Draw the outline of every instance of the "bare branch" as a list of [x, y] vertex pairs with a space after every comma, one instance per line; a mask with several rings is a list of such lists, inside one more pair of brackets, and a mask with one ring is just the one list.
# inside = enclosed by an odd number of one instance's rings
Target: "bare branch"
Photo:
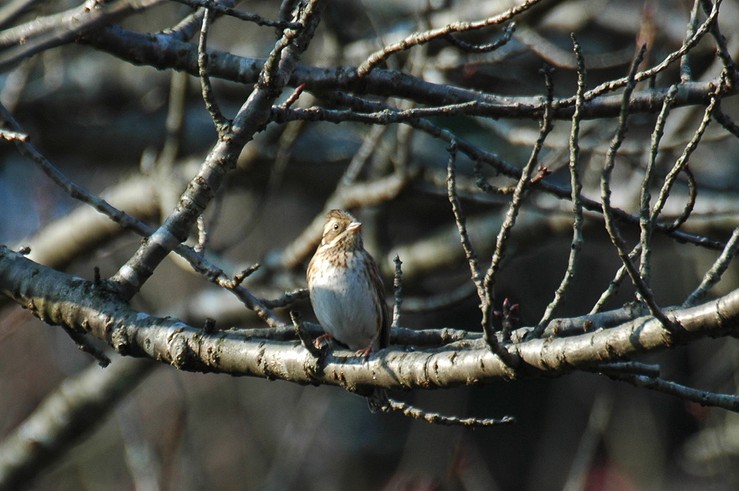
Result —
[[637, 387], [641, 387], [671, 395], [685, 400], [698, 403], [703, 406], [709, 406], [722, 408], [734, 412], [739, 412], [739, 397], [727, 394], [719, 394], [707, 391], [698, 390], [675, 382], [665, 380], [658, 377], [653, 377], [642, 375], [636, 375], [605, 373], [608, 377], [613, 379], [627, 382]]
[[[478, 258], [467, 232], [465, 216], [462, 211], [461, 204], [456, 192], [456, 141], [452, 141], [448, 148], [449, 156], [447, 168], [447, 186], [448, 199], [451, 206], [455, 221], [459, 234], [459, 238], [469, 266], [471, 279], [476, 288], [478, 296], [481, 302], [484, 302], [486, 297], [482, 278], [482, 271], [480, 267]], [[491, 332], [486, 335], [495, 336]]]
[[671, 53], [664, 58], [663, 61], [651, 68], [626, 77], [604, 83], [586, 93], [585, 98], [589, 100], [604, 93], [609, 92], [628, 85], [630, 76], [636, 82], [647, 80], [652, 78], [657, 74], [665, 70], [676, 61], [681, 59], [688, 51], [694, 47], [709, 30], [718, 17], [719, 13], [719, 7], [723, 0], [716, 0], [707, 18], [698, 28], [693, 35], [688, 38], [678, 50]]
[[465, 217], [462, 211], [461, 204], [456, 193], [455, 167], [456, 151], [456, 145], [453, 140], [448, 149], [449, 157], [447, 168], [447, 186], [448, 199], [452, 209], [459, 234], [460, 240], [469, 266], [471, 279], [476, 287], [482, 315], [481, 323], [485, 341], [492, 351], [501, 357], [507, 365], [512, 365], [516, 363], [515, 358], [504, 348], [500, 344], [493, 328], [492, 322], [492, 296], [486, 289], [476, 254], [468, 235], [465, 223]]
[[[19, 152], [36, 163], [52, 180], [72, 197], [92, 206], [101, 213], [109, 217], [116, 223], [126, 229], [130, 229], [143, 236], [147, 237], [153, 235], [155, 230], [143, 221], [116, 208], [106, 201], [73, 182], [62, 173], [30, 143], [22, 141], [16, 141]], [[268, 325], [275, 326], [283, 324], [268, 307], [258, 298], [249, 291], [239, 285], [232, 286], [224, 272], [210, 263], [200, 254], [196, 252], [191, 248], [180, 243], [175, 246], [174, 250], [189, 262], [195, 271], [199, 272], [211, 281], [230, 290], [250, 309], [255, 311]], [[16, 121], [0, 104], [0, 116], [16, 130], [21, 129]], [[51, 233], [51, 248], [56, 247], [53, 241], [57, 236]], [[93, 241], [97, 240], [96, 236], [88, 239]]]
[[[710, 370], [680, 374], [715, 393], [666, 380], [659, 365], [642, 362], [664, 350], [666, 367], [678, 346], [739, 337], [739, 293], [733, 268], [739, 248], [739, 208], [729, 157], [739, 131], [733, 118], [739, 89], [735, 42], [724, 38], [737, 24], [721, 1], [697, 0], [661, 19], [654, 5], [605, 10], [596, 4], [518, 0], [502, 8], [497, 2], [410, 2], [388, 11], [362, 2], [338, 2], [322, 17], [325, 0], [288, 0], [260, 6], [261, 16], [235, 8], [235, 0], [80, 0], [65, 3], [11, 0], [0, 7], [0, 70], [24, 61], [1, 81], [0, 141], [15, 145], [3, 184], [19, 185], [5, 196], [13, 235], [44, 227], [13, 251], [0, 246], [0, 304], [15, 302], [106, 364], [108, 355], [99, 346], [185, 370], [286, 381], [296, 385], [333, 386], [367, 399], [372, 409], [438, 424], [481, 427], [511, 423], [512, 417], [470, 418], [464, 407], [443, 416], [390, 397], [396, 391], [444, 390], [459, 404], [467, 391], [446, 391], [456, 387], [494, 388], [504, 381], [596, 374], [700, 403], [739, 413], [739, 397], [718, 385], [716, 376], [737, 368], [728, 350], [710, 358]], [[395, 262], [393, 319], [389, 345], [364, 359], [345, 349], [317, 351], [313, 343], [322, 327], [296, 314], [310, 302], [301, 271], [321, 236], [324, 208], [365, 209], [365, 240], [388, 280]], [[10, 486], [19, 489], [42, 468], [39, 458], [57, 459], [72, 439], [48, 424], [37, 448], [21, 438], [10, 455], [0, 446], [0, 488], [4, 488], [5, 456], [18, 457], [9, 466], [26, 474]], [[280, 408], [284, 440], [267, 453], [281, 458], [294, 430], [327, 414], [325, 401], [311, 413], [318, 391], [301, 391], [297, 407]], [[608, 411], [595, 407], [568, 485], [576, 486], [592, 462]], [[268, 485], [280, 485], [277, 469], [291, 467], [288, 489], [311, 462], [292, 462], [313, 443], [309, 437], [268, 473]], [[183, 433], [184, 411], [162, 462], [162, 480], [174, 475]], [[449, 475], [467, 488], [463, 457], [475, 441], [459, 440]], [[563, 69], [537, 90], [533, 73], [543, 60]], [[9, 341], [29, 315], [12, 315], [0, 337]], [[630, 36], [646, 46], [627, 72]], [[56, 218], [70, 198], [84, 203], [65, 218]], [[29, 186], [40, 168], [56, 185]], [[107, 411], [82, 393], [81, 404], [100, 416]], [[185, 270], [172, 277], [164, 260], [169, 257]], [[589, 303], [621, 265], [589, 315]], [[130, 176], [119, 187], [106, 184], [114, 173]], [[197, 77], [203, 104], [187, 92]], [[74, 408], [57, 411], [78, 426]], [[476, 293], [482, 326], [474, 326], [474, 310]], [[120, 394], [135, 386], [134, 378], [121, 381]], [[570, 50], [556, 44], [572, 30]], [[37, 168], [22, 168], [17, 159], [30, 158]], [[577, 78], [577, 89], [553, 88]], [[59, 271], [69, 264], [83, 278]], [[596, 68], [599, 86], [587, 87]], [[327, 481], [325, 487], [341, 489], [347, 484]], [[441, 213], [449, 205], [455, 223]], [[492, 413], [507, 414], [496, 401]], [[174, 282], [179, 296], [167, 295]], [[110, 281], [101, 272], [117, 272]]]
[[444, 37], [456, 32], [464, 32], [504, 23], [539, 3], [542, 0], [528, 0], [522, 4], [512, 8], [503, 13], [484, 20], [473, 22], [459, 22], [447, 25], [443, 27], [422, 32], [415, 33], [408, 37], [381, 50], [374, 53], [362, 64], [357, 68], [357, 75], [361, 78], [365, 76], [373, 70], [375, 66], [386, 60], [390, 55], [433, 40]]
[[641, 252], [640, 275], [648, 285], [651, 274], [650, 262], [651, 254], [651, 238], [653, 230], [654, 222], [651, 218], [650, 206], [651, 200], [651, 190], [655, 177], [655, 165], [659, 150], [659, 145], [663, 135], [666, 122], [671, 109], [672, 102], [677, 91], [677, 85], [673, 85], [671, 88], [659, 114], [652, 133], [649, 158], [642, 183], [640, 199], [640, 242]]
[[624, 102], [617, 129], [608, 152], [601, 179], [601, 197], [606, 228], [612, 243], [616, 249], [626, 271], [629, 275], [642, 300], [648, 305], [653, 315], [661, 321], [667, 330], [672, 331], [677, 328], [672, 320], [668, 318], [655, 301], [653, 293], [638, 272], [626, 250], [624, 241], [615, 222], [610, 201], [611, 190], [610, 185], [610, 180], [615, 164], [615, 159], [619, 148], [624, 138], [627, 129], [628, 107], [628, 100], [636, 82], [635, 77], [636, 72], [645, 52], [645, 48], [643, 44], [634, 60], [623, 96]]
[[188, 236], [191, 228], [220, 187], [228, 171], [233, 167], [242, 148], [269, 120], [271, 106], [284, 87], [293, 69], [296, 59], [306, 47], [319, 21], [322, 3], [316, 0], [309, 3], [302, 12], [304, 27], [298, 31], [286, 30], [283, 36], [276, 44], [260, 73], [260, 78], [251, 95], [240, 109], [226, 136], [222, 136], [213, 148], [188, 188], [182, 196], [176, 209], [139, 249], [136, 253], [109, 281], [123, 298], [131, 298], [149, 278], [159, 263]]
[[699, 301], [704, 298], [707, 293], [715, 284], [719, 282], [723, 274], [728, 268], [731, 262], [739, 249], [739, 226], [734, 231], [724, 250], [711, 267], [705, 274], [700, 284], [688, 297], [683, 303], [683, 307], [689, 307], [694, 305]]
[[574, 276], [578, 258], [584, 241], [582, 230], [583, 225], [582, 183], [580, 178], [579, 145], [580, 123], [580, 112], [584, 103], [584, 94], [586, 87], [586, 74], [585, 61], [576, 38], [573, 32], [571, 38], [577, 62], [577, 90], [575, 111], [572, 118], [569, 146], [569, 161], [571, 196], [573, 208], [573, 233], [566, 271], [550, 303], [547, 307], [533, 334], [535, 336], [541, 336], [562, 299]]
[[546, 139], [553, 127], [551, 116], [551, 106], [554, 88], [551, 78], [550, 68], [546, 67], [543, 69], [547, 91], [546, 96], [547, 104], [539, 131], [539, 136], [531, 152], [530, 158], [522, 170], [506, 214], [495, 241], [495, 248], [490, 265], [485, 275], [484, 282], [484, 289], [486, 296], [487, 311], [483, 313], [483, 322], [490, 322], [494, 300], [494, 292], [496, 276], [505, 253], [505, 247], [514, 226], [520, 209], [523, 204], [524, 194], [528, 187], [534, 184], [531, 177], [534, 169], [539, 160], [539, 155]]
[[36, 53], [64, 44], [72, 42], [79, 36], [92, 31], [104, 25], [112, 23], [140, 10], [146, 9], [161, 2], [161, 0], [123, 0], [115, 2], [97, 2], [94, 8], [89, 8], [87, 1], [82, 5], [63, 12], [44, 17], [37, 17], [32, 21], [22, 25], [8, 28], [0, 32], [0, 48], [7, 48], [0, 60], [0, 71], [5, 70], [22, 60]]
[[[461, 137], [424, 119], [413, 120], [406, 123], [449, 144], [455, 140], [458, 151], [465, 153], [471, 159], [489, 164], [498, 172], [518, 179], [521, 171], [513, 165], [503, 160], [496, 154], [482, 149]], [[351, 121], [370, 122], [380, 124], [385, 124], [373, 118], [365, 121], [363, 113], [356, 113], [343, 110], [339, 111], [320, 108], [311, 108], [311, 115], [305, 118], [309, 120], [337, 122]], [[723, 242], [673, 229], [667, 225], [658, 223], [655, 229], [673, 237], [678, 240], [717, 250], [722, 250], [725, 244]], [[378, 104], [345, 95], [333, 94], [332, 98], [343, 102], [356, 108], [370, 106], [375, 110], [381, 111], [385, 114], [393, 113], [391, 109], [383, 105], [380, 110]], [[546, 181], [541, 181], [533, 188], [551, 194], [561, 199], [569, 199], [571, 194], [569, 190], [564, 189], [557, 185]], [[616, 208], [612, 208], [613, 215], [622, 223], [638, 225], [639, 218]], [[582, 196], [582, 202], [584, 209], [598, 213], [602, 213], [602, 206], [599, 202]], [[282, 113], [296, 115], [300, 120], [306, 113], [302, 110], [290, 110]]]
[[492, 43], [477, 45], [471, 44], [456, 38], [451, 34], [444, 35], [444, 39], [456, 47], [466, 52], [473, 53], [485, 53], [495, 51], [509, 42], [515, 31], [515, 22], [512, 22], [503, 29], [503, 35], [497, 40]]
[[656, 203], [653, 208], [651, 220], [654, 221], [660, 214], [670, 194], [670, 191], [680, 173], [688, 163], [691, 156], [697, 147], [705, 131], [710, 123], [713, 113], [720, 98], [724, 85], [722, 76], [722, 83], [712, 91], [710, 101], [705, 110], [703, 118], [691, 139], [685, 147], [681, 155], [677, 160], [665, 179]]
[[207, 110], [210, 115], [218, 134], [221, 138], [226, 137], [230, 129], [231, 121], [224, 117], [214, 96], [208, 72], [207, 37], [211, 21], [211, 10], [206, 8], [204, 13], [198, 46], [198, 72], [201, 84], [201, 90], [203, 99]]
[[[93, 431], [103, 420], [102, 416], [106, 414], [156, 367], [155, 363], [130, 358], [117, 360], [104, 370], [94, 364], [77, 376], [67, 379], [12, 433], [5, 437], [0, 447], [0, 489], [18, 489], [32, 478], [37, 476], [75, 443]], [[91, 419], [92, 414], [100, 417]]]
[[[694, 0], [691, 10], [690, 16], [685, 35], [687, 39], [693, 36], [698, 26], [698, 16], [700, 0]], [[681, 82], [686, 82], [692, 80], [692, 72], [688, 58], [688, 51], [681, 56], [680, 63], [680, 75]]]
[[394, 328], [399, 326], [400, 313], [403, 300], [402, 275], [402, 262], [399, 256], [397, 254], [394, 259], [395, 268], [395, 272], [393, 284], [394, 300], [391, 327]]
[[[370, 95], [403, 97], [425, 105], [453, 108], [460, 104], [469, 103], [468, 114], [483, 116], [528, 119], [541, 117], [545, 106], [540, 97], [522, 96], [500, 96], [453, 86], [431, 83], [402, 72], [376, 68], [360, 79], [355, 70], [344, 68], [322, 68], [297, 65], [288, 85], [295, 87], [304, 83], [308, 90], [321, 92], [322, 97], [330, 90], [348, 90]], [[159, 69], [172, 69], [181, 70], [197, 76], [198, 70], [196, 47], [167, 35], [143, 35], [117, 27], [109, 27], [86, 35], [83, 41], [132, 63], [149, 65]], [[254, 83], [258, 78], [265, 60], [235, 56], [226, 52], [209, 50], [209, 68], [210, 76], [242, 83]], [[624, 79], [618, 79], [614, 86], [601, 86], [595, 93], [593, 89], [586, 93], [581, 115], [584, 120], [618, 115], [623, 101], [619, 94], [607, 94], [623, 86]], [[635, 92], [629, 102], [629, 113], [652, 112], [661, 105], [669, 88], [654, 88]], [[708, 92], [716, 81], [682, 83], [674, 102], [675, 107], [704, 103]], [[575, 98], [554, 98], [552, 114], [553, 119], [571, 119], [575, 104]], [[346, 114], [344, 120], [360, 120], [366, 116]], [[639, 72], [646, 73], [640, 80], [654, 76], [657, 72]], [[732, 85], [729, 92], [736, 95], [738, 88]], [[316, 115], [311, 115], [310, 120], [321, 119]], [[413, 112], [407, 112], [403, 118], [408, 118]], [[675, 53], [685, 54], [686, 48]]]
[[409, 351], [391, 348], [383, 350], [366, 361], [359, 360], [348, 351], [337, 350], [327, 355], [320, 374], [311, 369], [313, 356], [294, 341], [265, 343], [263, 339], [252, 339], [236, 332], [206, 332], [176, 319], [155, 317], [132, 309], [124, 302], [88, 282], [32, 262], [21, 255], [0, 246], [0, 292], [28, 308], [47, 323], [63, 325], [87, 332], [107, 342], [118, 352], [131, 356], [152, 358], [188, 371], [217, 372], [289, 380], [296, 383], [318, 383], [342, 386], [354, 392], [360, 387], [424, 389], [483, 384], [502, 378], [562, 374], [578, 368], [583, 369], [610, 361], [620, 361], [636, 354], [655, 351], [703, 337], [735, 334], [739, 328], [739, 290], [699, 306], [669, 312], [684, 329], [668, 334], [659, 319], [651, 316], [637, 318], [611, 328], [564, 338], [534, 339], [516, 344], [517, 354], [523, 361], [513, 370], [485, 345], [471, 341], [448, 345], [443, 348]]
[[493, 418], [480, 418], [470, 417], [464, 418], [453, 416], [446, 416], [438, 413], [428, 412], [418, 409], [407, 403], [394, 400], [390, 400], [388, 405], [380, 409], [384, 412], [399, 412], [405, 416], [424, 421], [428, 423], [446, 426], [462, 426], [472, 428], [497, 426], [515, 423], [515, 418], [509, 416], [505, 416], [499, 419]]
[[[280, 29], [299, 29], [300, 25], [296, 23], [287, 22], [279, 20], [272, 20], [253, 13], [241, 11], [228, 6], [225, 6], [216, 1], [210, 0], [173, 0], [173, 1], [193, 7], [202, 7], [206, 10], [209, 10], [219, 14], [225, 15], [261, 26], [273, 27]], [[234, 2], [228, 2], [233, 4]]]

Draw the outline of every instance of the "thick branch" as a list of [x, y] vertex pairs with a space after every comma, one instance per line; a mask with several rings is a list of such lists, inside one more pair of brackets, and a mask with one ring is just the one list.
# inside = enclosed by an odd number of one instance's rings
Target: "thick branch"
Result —
[[329, 354], [320, 366], [315, 358], [296, 341], [281, 342], [247, 338], [236, 331], [209, 333], [175, 319], [155, 317], [132, 309], [126, 303], [90, 282], [39, 265], [4, 247], [0, 247], [0, 291], [49, 324], [61, 325], [90, 334], [105, 341], [122, 354], [155, 359], [188, 371], [217, 372], [285, 380], [297, 383], [338, 385], [352, 391], [364, 386], [410, 389], [429, 389], [484, 384], [500, 378], [564, 374], [573, 369], [588, 368], [603, 362], [622, 360], [636, 354], [663, 349], [704, 337], [739, 334], [739, 289], [719, 299], [691, 308], [674, 310], [670, 312], [685, 330], [669, 334], [656, 318], [645, 316], [612, 328], [565, 338], [536, 339], [513, 345], [523, 363], [513, 372], [480, 341], [454, 343], [439, 348], [408, 351], [399, 346], [386, 349], [366, 361], [341, 350]]
[[[498, 96], [473, 90], [432, 83], [398, 71], [382, 69], [374, 69], [363, 77], [357, 76], [357, 69], [352, 67], [325, 68], [297, 65], [287, 85], [293, 87], [304, 84], [309, 91], [328, 91], [339, 90], [360, 92], [365, 95], [406, 98], [429, 106], [444, 106], [473, 103], [462, 108], [465, 114], [492, 117], [534, 119], [541, 118], [546, 104], [540, 96]], [[86, 36], [84, 42], [134, 64], [152, 66], [156, 68], [180, 70], [198, 76], [197, 47], [164, 34], [138, 34], [119, 27], [108, 27]], [[256, 82], [265, 60], [238, 56], [218, 50], [208, 50], [209, 72], [211, 77], [247, 84]], [[618, 116], [621, 104], [621, 95], [613, 94], [594, 97], [583, 103], [580, 116], [583, 120]], [[715, 81], [682, 83], [673, 103], [674, 107], [707, 104]], [[629, 101], [629, 112], [633, 114], [642, 112], [657, 113], [661, 107], [669, 88], [636, 90]], [[552, 102], [552, 119], [570, 119], [575, 109], [574, 100], [554, 98]], [[395, 120], [406, 120], [421, 116], [411, 114], [395, 116]], [[729, 94], [736, 94], [737, 88], [733, 87]]]
[[145, 378], [156, 365], [142, 360], [120, 359], [104, 370], [95, 365], [75, 377], [65, 380], [53, 395], [45, 400], [35, 411], [32, 417], [26, 420], [12, 433], [5, 438], [0, 446], [0, 490], [11, 490], [20, 488], [69, 449], [69, 447], [89, 434], [104, 420], [101, 416], [107, 413], [141, 381]]
[[0, 33], [0, 49], [8, 48], [0, 57], [0, 70], [3, 70], [34, 54], [49, 48], [72, 42], [77, 37], [103, 25], [108, 25], [118, 21], [134, 12], [146, 9], [161, 2], [161, 0], [129, 0], [116, 2], [96, 2], [95, 8], [90, 8], [89, 2], [66, 11], [44, 17], [38, 17], [26, 24], [6, 29]]
[[119, 293], [126, 298], [131, 298], [148, 279], [161, 261], [181, 243], [185, 241], [192, 227], [215, 196], [227, 174], [235, 165], [239, 154], [246, 143], [269, 122], [271, 106], [280, 94], [294, 68], [297, 59], [307, 47], [318, 24], [323, 3], [316, 0], [308, 3], [299, 20], [306, 25], [298, 31], [286, 30], [276, 44], [260, 72], [259, 79], [252, 92], [241, 108], [226, 132], [219, 134], [219, 139], [206, 158], [197, 174], [190, 182], [176, 208], [163, 223], [139, 248], [131, 259], [111, 278], [111, 282]]

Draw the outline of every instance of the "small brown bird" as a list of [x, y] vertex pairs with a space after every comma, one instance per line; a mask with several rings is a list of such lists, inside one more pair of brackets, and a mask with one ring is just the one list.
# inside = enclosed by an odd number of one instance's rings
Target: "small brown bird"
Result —
[[360, 355], [367, 357], [372, 352], [387, 346], [389, 337], [389, 318], [384, 295], [384, 288], [377, 265], [372, 257], [363, 247], [360, 222], [347, 212], [334, 209], [327, 214], [321, 242], [309, 264], [307, 272], [307, 280], [311, 301], [315, 314], [326, 333], [315, 340], [314, 344], [318, 347], [327, 339], [334, 339], [354, 350]]

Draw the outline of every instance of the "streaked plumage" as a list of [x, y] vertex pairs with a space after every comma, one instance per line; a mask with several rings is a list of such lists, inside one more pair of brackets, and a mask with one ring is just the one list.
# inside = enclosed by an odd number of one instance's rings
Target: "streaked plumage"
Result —
[[327, 215], [321, 242], [308, 266], [307, 279], [313, 309], [326, 334], [315, 341], [318, 346], [327, 337], [332, 338], [366, 356], [371, 352], [387, 346], [389, 321], [384, 295], [384, 288], [377, 265], [371, 256], [363, 247], [360, 222], [347, 212], [340, 210], [331, 210]]

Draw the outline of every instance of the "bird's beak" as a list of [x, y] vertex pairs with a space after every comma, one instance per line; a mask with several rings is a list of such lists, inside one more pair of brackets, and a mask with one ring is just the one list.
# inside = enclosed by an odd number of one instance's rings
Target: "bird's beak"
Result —
[[353, 233], [357, 233], [361, 230], [362, 224], [361, 222], [351, 222], [347, 227], [347, 232]]

